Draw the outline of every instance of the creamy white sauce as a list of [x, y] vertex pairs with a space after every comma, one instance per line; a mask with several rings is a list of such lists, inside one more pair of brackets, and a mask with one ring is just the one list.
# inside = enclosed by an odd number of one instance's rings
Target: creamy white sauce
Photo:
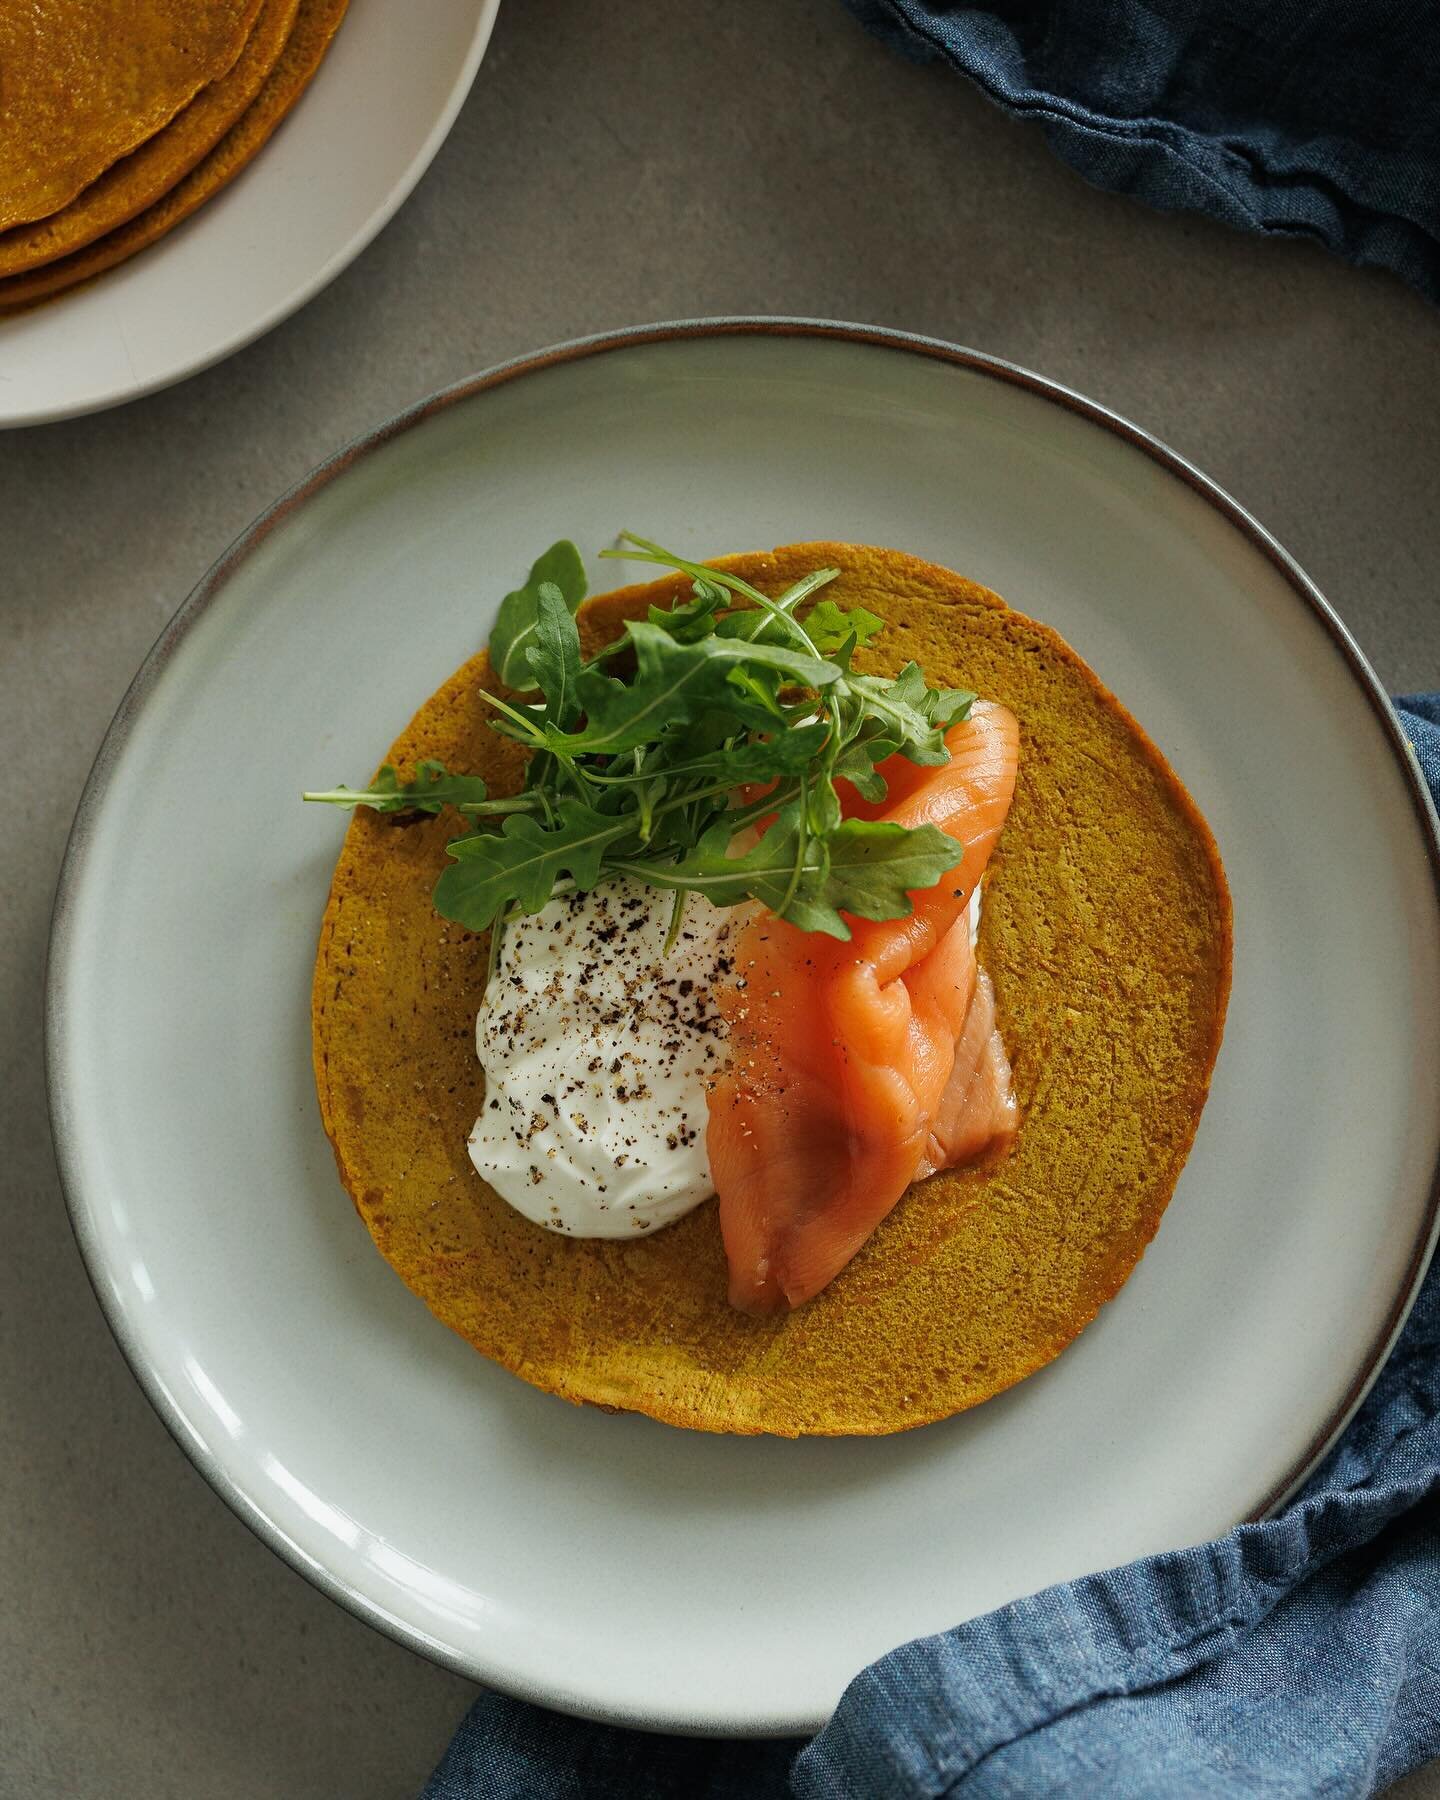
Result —
[[[636, 1237], [673, 1223], [713, 1193], [705, 1141], [709, 1086], [724, 1064], [724, 1025], [714, 1001], [715, 984], [731, 974], [732, 946], [751, 908], [720, 909], [692, 894], [680, 937], [668, 953], [664, 947], [673, 903], [671, 894], [622, 877], [585, 894], [570, 893], [506, 927], [498, 964], [477, 1014], [477, 1053], [487, 1078], [484, 1104], [467, 1144], [474, 1167], [507, 1202], [540, 1226], [579, 1237]], [[978, 884], [967, 909], [972, 945], [977, 937], [981, 902]]]
[[468, 1145], [476, 1169], [517, 1210], [549, 1229], [586, 1237], [635, 1237], [672, 1223], [713, 1193], [705, 1144], [708, 1085], [724, 1063], [724, 1028], [712, 995], [715, 982], [730, 972], [728, 949], [748, 909], [718, 909], [692, 894], [678, 941], [665, 952], [673, 895], [635, 881], [618, 878], [586, 894], [570, 893], [506, 927], [500, 957], [477, 1016], [477, 1051], [486, 1076], [485, 1100]]

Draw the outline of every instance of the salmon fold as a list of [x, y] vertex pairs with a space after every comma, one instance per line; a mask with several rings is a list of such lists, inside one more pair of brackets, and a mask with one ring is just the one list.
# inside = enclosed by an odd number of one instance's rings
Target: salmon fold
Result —
[[729, 1271], [730, 1301], [743, 1311], [765, 1315], [800, 1306], [843, 1269], [914, 1181], [940, 1169], [993, 1157], [1009, 1145], [1017, 1125], [1009, 1064], [995, 1021], [994, 993], [971, 947], [969, 904], [1004, 824], [1013, 797], [1018, 759], [1018, 723], [1007, 707], [980, 701], [946, 734], [949, 762], [923, 769], [896, 755], [879, 766], [888, 786], [884, 802], [849, 801], [847, 815], [942, 829], [964, 847], [964, 857], [932, 888], [915, 892], [910, 916], [879, 922], [848, 918], [853, 938], [845, 943], [758, 912], [737, 940], [733, 978], [716, 996], [728, 1027], [728, 1063], [708, 1096], [707, 1146]]

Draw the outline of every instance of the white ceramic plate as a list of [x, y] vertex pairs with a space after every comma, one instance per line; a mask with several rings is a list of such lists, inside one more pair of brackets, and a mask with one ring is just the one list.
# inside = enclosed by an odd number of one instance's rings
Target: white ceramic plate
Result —
[[[203, 1473], [265, 1539], [328, 1592], [412, 1646], [500, 1688], [596, 1717], [697, 1731], [778, 1732], [816, 1727], [858, 1668], [889, 1648], [1062, 1578], [1222, 1532], [1292, 1487], [1353, 1407], [1401, 1320], [1433, 1232], [1440, 1135], [1440, 939], [1434, 823], [1380, 690], [1342, 628], [1284, 553], [1202, 477], [1114, 417], [1031, 376], [958, 350], [855, 328], [739, 323], [649, 329], [542, 355], [452, 389], [336, 458], [257, 523], [180, 609], [121, 708], [80, 811], [57, 903], [49, 1014], [54, 1126], [75, 1225], [104, 1306], [143, 1385]], [[297, 803], [301, 785], [362, 778], [416, 707], [486, 636], [496, 599], [560, 533], [596, 550], [627, 525], [699, 554], [825, 536], [898, 545], [976, 576], [1063, 632], [1154, 734], [1215, 828], [1233, 887], [1238, 941], [1228, 1032], [1196, 1148], [1156, 1241], [1121, 1296], [1055, 1365], [969, 1415], [895, 1439], [792, 1442], [709, 1437], [563, 1404], [489, 1365], [438, 1324], [379, 1259], [337, 1180], [311, 1088], [307, 1010], [313, 945], [344, 818]]]
[[0, 320], [0, 427], [36, 424], [96, 411], [151, 393], [209, 366], [248, 344], [312, 298], [363, 250], [403, 203], [440, 148], [474, 79], [500, 0], [353, 0], [313, 84], [261, 152], [238, 178], [158, 243], [96, 281], [28, 313]]

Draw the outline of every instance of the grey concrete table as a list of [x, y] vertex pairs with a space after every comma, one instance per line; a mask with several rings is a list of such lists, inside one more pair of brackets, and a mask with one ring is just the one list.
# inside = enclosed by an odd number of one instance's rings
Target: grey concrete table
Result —
[[[629, 322], [726, 312], [802, 313], [897, 325], [972, 345], [1040, 370], [1127, 414], [1201, 464], [1277, 533], [1330, 595], [1391, 687], [1440, 686], [1440, 315], [1389, 278], [1352, 272], [1305, 245], [1266, 245], [1094, 193], [1050, 158], [1035, 131], [1010, 125], [956, 80], [891, 59], [831, 0], [746, 0], [684, 9], [655, 0], [508, 0], [473, 94], [431, 173], [380, 240], [310, 308], [242, 355], [175, 390], [93, 419], [0, 438], [0, 730], [9, 782], [0, 891], [0, 1170], [7, 1238], [0, 1270], [0, 1795], [33, 1799], [400, 1800], [417, 1792], [472, 1690], [356, 1623], [271, 1556], [203, 1485], [146, 1406], [104, 1327], [73, 1246], [51, 1165], [40, 1062], [41, 977], [49, 903], [71, 814], [95, 747], [133, 671], [168, 616], [216, 555], [256, 512], [330, 450], [437, 385], [546, 342]], [[1440, 1797], [1433, 1768], [1405, 1791]]]

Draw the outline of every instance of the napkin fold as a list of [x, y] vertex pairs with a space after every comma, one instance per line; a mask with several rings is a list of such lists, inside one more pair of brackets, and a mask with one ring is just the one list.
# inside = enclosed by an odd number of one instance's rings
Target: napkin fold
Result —
[[[832, 1719], [813, 1741], [712, 1741], [653, 1735], [584, 1723], [488, 1692], [475, 1701], [422, 1800], [919, 1800], [1037, 1800], [1037, 1796], [1105, 1793], [1108, 1800], [1325, 1800], [1371, 1795], [1440, 1752], [1440, 1262], [1435, 1263], [1381, 1376], [1334, 1451], [1281, 1513], [1206, 1545], [1160, 1555], [1052, 1588], [947, 1632], [906, 1644], [854, 1678]], [[1400, 698], [1401, 719], [1432, 794], [1440, 801], [1440, 693]]]
[[1014, 116], [1039, 120], [1052, 149], [1091, 183], [1166, 210], [1191, 210], [1258, 233], [1314, 238], [1354, 264], [1384, 266], [1440, 301], [1440, 9], [1429, 0], [997, 0], [983, 6], [946, 4], [941, 0], [844, 0], [850, 11], [878, 36], [911, 57], [948, 63]]

